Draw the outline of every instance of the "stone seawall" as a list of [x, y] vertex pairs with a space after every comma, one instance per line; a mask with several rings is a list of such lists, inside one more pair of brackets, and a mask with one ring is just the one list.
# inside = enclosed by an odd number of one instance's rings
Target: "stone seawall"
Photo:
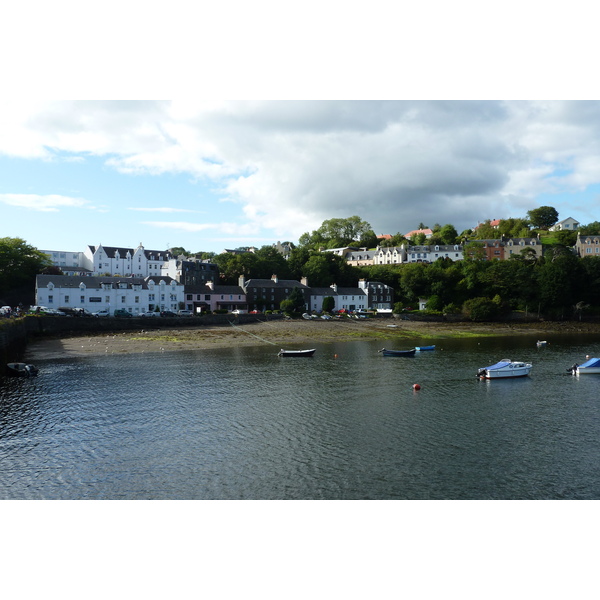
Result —
[[283, 315], [228, 315], [208, 315], [200, 317], [113, 318], [94, 318], [29, 316], [19, 319], [5, 319], [0, 322], [0, 365], [21, 360], [29, 340], [33, 338], [47, 336], [55, 337], [83, 334], [148, 329], [178, 329], [208, 326], [249, 323], [259, 321], [283, 320]]

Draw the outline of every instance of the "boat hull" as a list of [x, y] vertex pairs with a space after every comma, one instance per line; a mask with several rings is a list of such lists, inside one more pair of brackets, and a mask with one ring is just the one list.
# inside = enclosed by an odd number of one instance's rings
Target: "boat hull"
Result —
[[283, 357], [312, 357], [317, 349], [299, 350], [287, 350], [281, 349], [278, 354], [278, 356]]
[[503, 360], [496, 364], [491, 366], [479, 369], [477, 376], [478, 378], [491, 380], [496, 379], [508, 379], [524, 377], [528, 376], [532, 368], [532, 364], [520, 362], [515, 362], [508, 360]]
[[575, 373], [579, 375], [580, 374], [600, 374], [600, 369], [599, 367], [595, 367], [585, 368], [579, 367], [575, 369]]
[[18, 377], [32, 377], [38, 375], [38, 369], [34, 365], [23, 363], [8, 363], [6, 366], [6, 371], [9, 376]]
[[415, 355], [417, 349], [407, 350], [389, 350], [383, 349], [379, 351], [385, 356], [394, 357], [410, 357]]

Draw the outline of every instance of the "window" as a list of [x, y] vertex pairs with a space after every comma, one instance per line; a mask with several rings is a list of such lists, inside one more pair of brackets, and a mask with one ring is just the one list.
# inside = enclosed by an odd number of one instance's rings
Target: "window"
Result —
[[69, 296], [67, 295], [64, 300], [66, 304], [68, 304], [70, 300]]
[[126, 302], [126, 296], [121, 296], [121, 302], [124, 303]]
[[80, 296], [80, 303], [83, 304], [85, 303], [85, 296], [81, 295], [83, 296]]
[[48, 302], [49, 304], [53, 303], [53, 295], [49, 295], [48, 298]]
[[139, 296], [135, 296], [135, 300], [134, 298], [135, 303], [139, 303], [140, 299], [140, 297]]

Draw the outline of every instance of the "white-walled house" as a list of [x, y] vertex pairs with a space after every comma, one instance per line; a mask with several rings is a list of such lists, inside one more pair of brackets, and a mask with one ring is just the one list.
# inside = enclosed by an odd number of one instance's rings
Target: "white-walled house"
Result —
[[581, 223], [570, 217], [562, 220], [557, 223], [548, 229], [551, 231], [577, 231]]
[[145, 278], [127, 277], [88, 277], [45, 275], [37, 275], [36, 280], [36, 305], [52, 308], [66, 307], [84, 308], [91, 312], [107, 309], [111, 314], [117, 309], [124, 309], [134, 315], [158, 309], [176, 311], [184, 300], [184, 286], [171, 278], [158, 276]]
[[309, 288], [309, 310], [320, 312], [322, 309], [324, 297], [332, 297], [334, 301], [333, 311], [338, 311], [342, 309], [349, 311], [373, 309], [386, 310], [393, 308], [394, 294], [393, 289], [389, 286], [380, 282], [369, 282], [363, 279], [358, 282], [358, 287], [354, 288], [339, 287], [334, 283], [328, 288]]
[[322, 312], [323, 303], [324, 297], [332, 297], [334, 300], [334, 306], [332, 311], [336, 312], [342, 309], [349, 311], [360, 310], [366, 310], [368, 307], [368, 295], [365, 290], [359, 287], [355, 288], [338, 287], [336, 284], [332, 284], [329, 288], [319, 288], [313, 287], [309, 288], [309, 298], [308, 305], [310, 311]]
[[45, 253], [52, 262], [53, 265], [61, 269], [64, 274], [73, 275], [92, 275], [92, 272], [84, 265], [89, 264], [83, 252], [60, 251], [54, 250], [41, 250], [41, 252]]
[[116, 277], [137, 277], [160, 276], [162, 268], [165, 262], [170, 260], [172, 256], [169, 251], [146, 250], [141, 243], [136, 249], [120, 247], [96, 246], [88, 246], [84, 253], [84, 266], [97, 275], [109, 274]]

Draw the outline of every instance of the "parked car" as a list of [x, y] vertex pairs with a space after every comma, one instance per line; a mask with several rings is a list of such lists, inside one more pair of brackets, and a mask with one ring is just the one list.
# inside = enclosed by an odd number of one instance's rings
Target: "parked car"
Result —
[[100, 310], [92, 313], [93, 316], [96, 317], [108, 317], [111, 315], [110, 314], [109, 310], [103, 309], [105, 310]]
[[240, 309], [234, 309], [233, 311], [232, 309], [232, 314], [236, 314], [237, 315], [242, 314], [246, 314], [247, 312], [246, 310]]
[[176, 317], [176, 315], [174, 312], [170, 311], [166, 310], [168, 311], [161, 311], [160, 314], [161, 317]]
[[253, 310], [248, 314], [261, 314], [261, 311], [257, 310]]
[[117, 309], [113, 312], [115, 317], [124, 318], [131, 318], [132, 314], [128, 311], [125, 309]]
[[46, 308], [42, 311], [41, 311], [44, 315], [53, 316], [65, 316], [65, 313], [59, 310], [52, 308]]
[[59, 311], [64, 312], [67, 316], [80, 317], [90, 317], [94, 315], [90, 312], [84, 308], [76, 307], [59, 307]]
[[178, 310], [177, 315], [180, 316], [193, 316], [193, 312], [189, 310]]
[[146, 318], [151, 317], [155, 317], [159, 316], [159, 313], [153, 311], [150, 311], [141, 313], [140, 314], [139, 316]]

